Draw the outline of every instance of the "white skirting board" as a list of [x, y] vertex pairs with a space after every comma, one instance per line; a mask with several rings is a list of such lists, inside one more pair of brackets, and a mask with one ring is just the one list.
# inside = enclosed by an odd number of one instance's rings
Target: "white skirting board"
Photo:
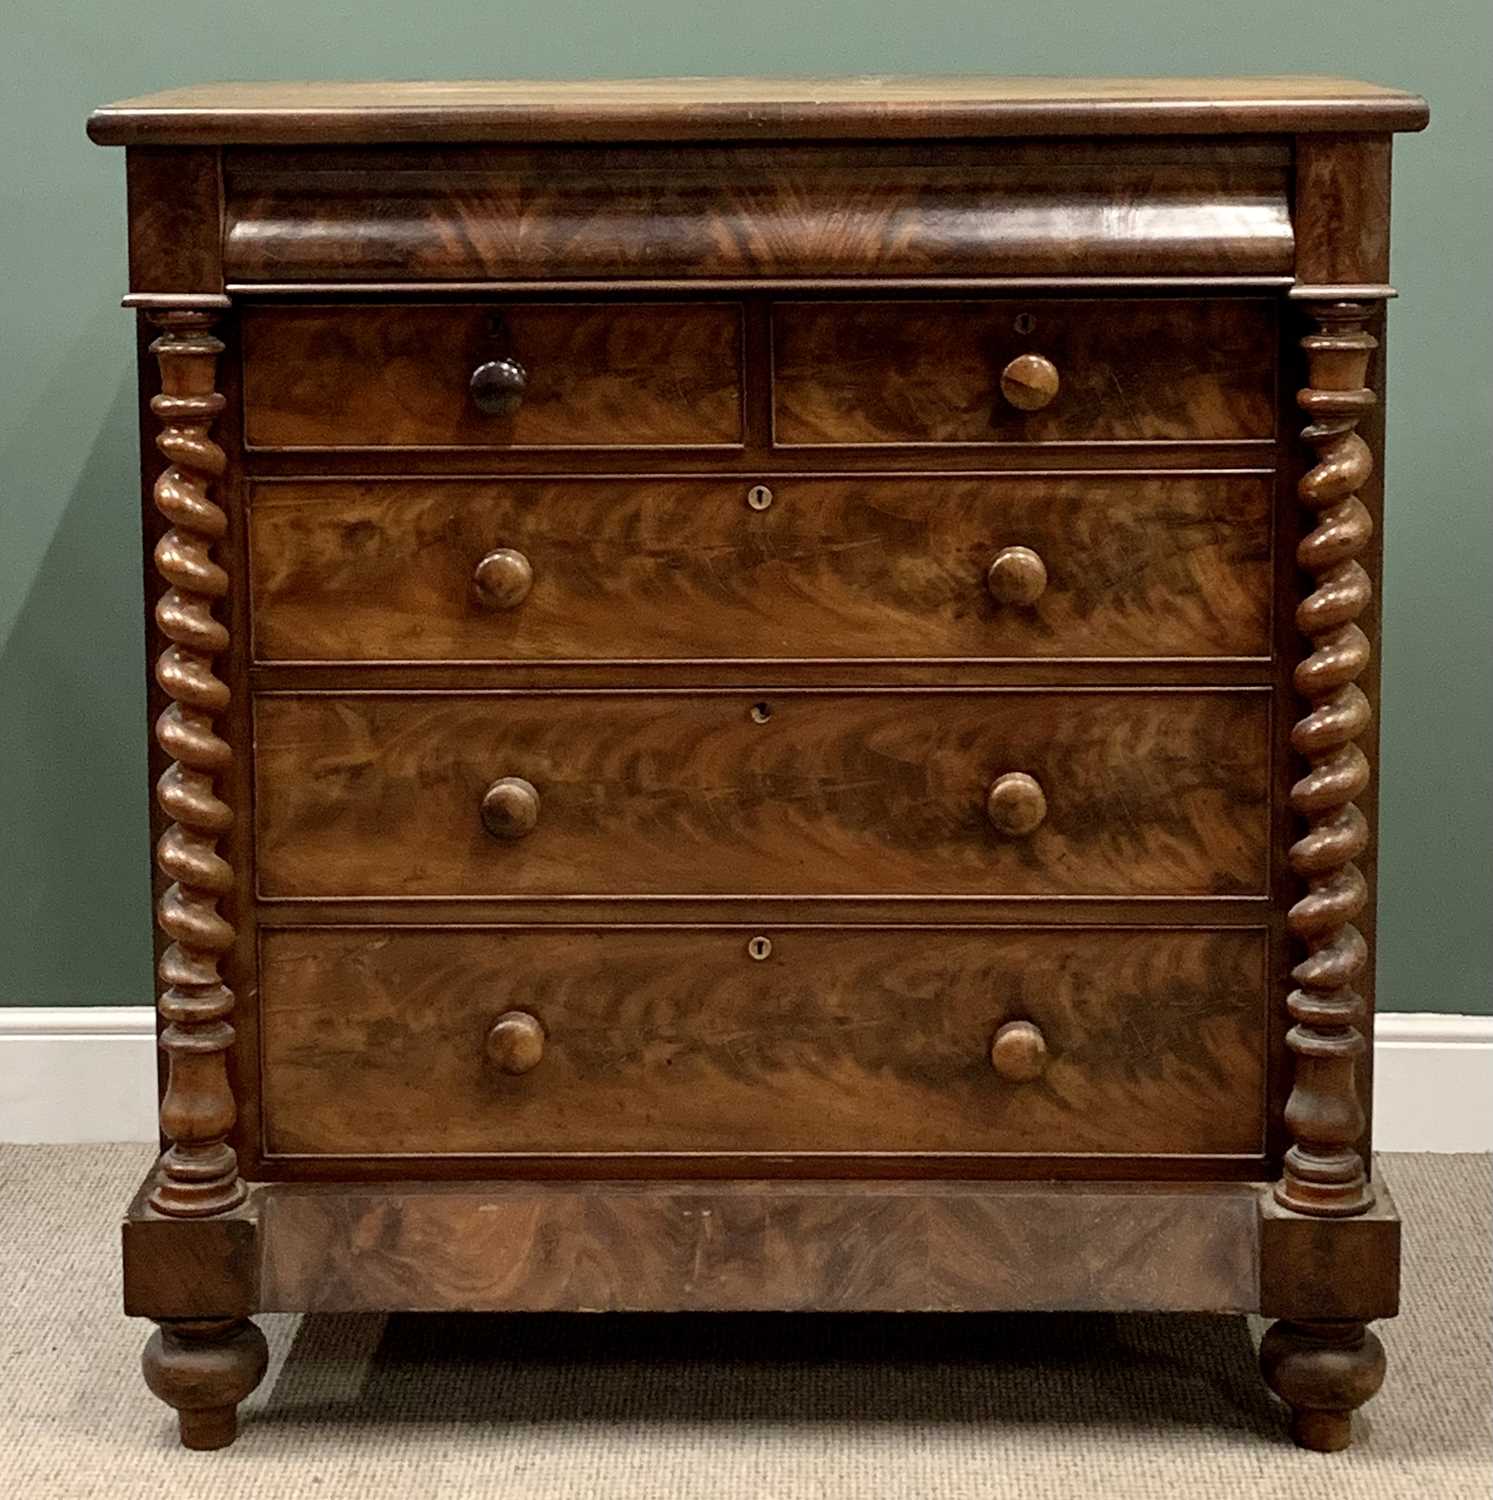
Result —
[[[0, 1008], [0, 1141], [30, 1143], [155, 1142], [154, 1009], [133, 1007]], [[1390, 1151], [1493, 1152], [1493, 1017], [1398, 1013], [1380, 1014], [1376, 1024], [1375, 1148]]]

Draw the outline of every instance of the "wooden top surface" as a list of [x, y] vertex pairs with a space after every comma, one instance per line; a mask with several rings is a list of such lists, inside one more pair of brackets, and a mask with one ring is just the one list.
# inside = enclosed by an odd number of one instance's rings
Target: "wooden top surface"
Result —
[[88, 134], [98, 144], [279, 144], [429, 142], [903, 138], [1063, 135], [1226, 134], [1419, 130], [1429, 119], [1425, 100], [1404, 91], [1334, 77], [1108, 78], [869, 77], [830, 79], [681, 78], [610, 81], [359, 82], [210, 84], [169, 90], [104, 106], [89, 117]]

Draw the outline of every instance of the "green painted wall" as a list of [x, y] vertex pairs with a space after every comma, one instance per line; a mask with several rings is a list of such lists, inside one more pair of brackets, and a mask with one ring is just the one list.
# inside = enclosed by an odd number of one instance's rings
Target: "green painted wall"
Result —
[[1025, 8], [984, 0], [612, 0], [425, 0], [418, 6], [261, 0], [253, 4], [8, 0], [0, 77], [0, 675], [0, 1004], [118, 1004], [150, 998], [146, 811], [131, 321], [116, 305], [123, 286], [123, 155], [87, 144], [82, 122], [94, 104], [171, 85], [217, 79], [899, 72], [1074, 73], [1342, 73], [1416, 89], [1432, 100], [1432, 130], [1399, 140], [1396, 169], [1392, 392], [1389, 429], [1380, 942], [1381, 1006], [1397, 1009], [1487, 1012], [1490, 1008], [1490, 704], [1489, 347], [1490, 9], [1486, 1], [1264, 0], [1231, 8], [1181, 0], [1094, 0]]

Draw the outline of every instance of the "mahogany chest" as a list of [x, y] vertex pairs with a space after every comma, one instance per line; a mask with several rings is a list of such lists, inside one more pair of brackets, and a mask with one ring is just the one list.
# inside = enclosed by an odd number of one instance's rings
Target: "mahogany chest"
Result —
[[1396, 1311], [1399, 1220], [1369, 1161], [1376, 533], [1391, 134], [1426, 124], [1421, 99], [1340, 79], [691, 81], [598, 84], [230, 85], [172, 91], [98, 110], [91, 137], [128, 148], [129, 296], [139, 316], [154, 680], [163, 1152], [124, 1220], [126, 1310], [157, 1321], [144, 1371], [193, 1448], [224, 1446], [266, 1362], [255, 1311], [504, 1309], [1207, 1310], [1265, 1314], [1264, 1371], [1306, 1447], [1340, 1449], [1384, 1368], [1369, 1322]]

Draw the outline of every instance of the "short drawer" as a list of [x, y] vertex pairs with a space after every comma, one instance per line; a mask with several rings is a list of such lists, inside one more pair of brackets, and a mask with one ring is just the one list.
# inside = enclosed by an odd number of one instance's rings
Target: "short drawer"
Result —
[[740, 310], [730, 304], [535, 304], [249, 307], [242, 314], [245, 432], [249, 446], [267, 448], [432, 447], [558, 448], [735, 445], [741, 441]]
[[1262, 1149], [1266, 939], [1254, 929], [994, 930], [968, 927], [939, 929], [422, 929], [274, 929], [261, 933], [260, 1018], [266, 1145], [271, 1156], [608, 1155], [635, 1153], [968, 1153], [976, 1155], [1258, 1155]]
[[765, 693], [674, 691], [266, 694], [255, 700], [257, 872], [265, 896], [816, 895], [1247, 895], [1266, 891], [1268, 690], [778, 690]]
[[1270, 299], [1070, 300], [1066, 301], [788, 302], [774, 308], [773, 339], [775, 439], [783, 445], [1051, 443], [1270, 439], [1275, 432], [1276, 307]]
[[265, 661], [779, 659], [1224, 656], [1269, 654], [1271, 475], [1076, 475], [1033, 478], [1007, 474], [666, 479], [452, 480], [260, 483], [252, 487], [250, 517], [255, 652]]

